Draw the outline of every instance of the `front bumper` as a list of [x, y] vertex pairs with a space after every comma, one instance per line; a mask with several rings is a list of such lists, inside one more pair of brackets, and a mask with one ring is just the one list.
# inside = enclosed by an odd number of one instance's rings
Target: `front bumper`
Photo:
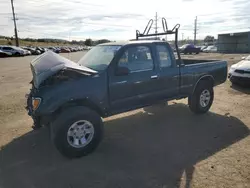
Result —
[[27, 99], [27, 104], [25, 108], [27, 110], [27, 114], [33, 119], [33, 124], [32, 128], [35, 130], [40, 128], [42, 127], [40, 122], [40, 118], [34, 115], [34, 113], [32, 105], [32, 99], [33, 89], [31, 89], [30, 93], [25, 95], [25, 96]]
[[230, 81], [233, 83], [240, 84], [238, 85], [243, 85], [250, 86], [250, 78], [247, 77], [233, 76], [229, 74], [229, 76], [228, 76]]

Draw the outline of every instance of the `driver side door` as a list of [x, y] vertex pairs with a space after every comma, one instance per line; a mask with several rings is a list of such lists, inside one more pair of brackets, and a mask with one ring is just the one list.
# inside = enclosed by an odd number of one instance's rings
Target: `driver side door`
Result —
[[146, 103], [148, 96], [154, 93], [155, 87], [155, 82], [157, 77], [152, 52], [152, 46], [142, 44], [144, 45], [132, 45], [126, 48], [121, 55], [116, 64], [116, 67], [124, 67], [128, 69], [128, 74], [123, 75], [109, 74], [109, 83], [110, 101], [111, 111], [117, 113], [125, 111], [134, 109], [144, 105]]

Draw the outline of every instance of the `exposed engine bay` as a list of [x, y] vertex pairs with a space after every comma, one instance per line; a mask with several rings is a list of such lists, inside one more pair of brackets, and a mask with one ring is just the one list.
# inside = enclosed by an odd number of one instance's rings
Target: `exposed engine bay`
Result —
[[62, 70], [61, 70], [53, 75], [50, 76], [41, 83], [39, 87], [48, 86], [49, 86], [65, 81], [73, 80], [74, 78], [74, 80], [80, 78], [84, 76], [88, 76], [89, 74], [84, 73], [80, 71], [69, 69], [64, 69]]
[[83, 75], [87, 76], [92, 75], [97, 73], [96, 71], [86, 67], [80, 65], [53, 52], [52, 51], [48, 51], [43, 54], [39, 56], [31, 62], [30, 67], [31, 65], [31, 69], [33, 76], [32, 83], [35, 88], [39, 88], [42, 83], [43, 87], [45, 85], [50, 85], [56, 82], [66, 80], [73, 78], [75, 79], [79, 76], [83, 76]]

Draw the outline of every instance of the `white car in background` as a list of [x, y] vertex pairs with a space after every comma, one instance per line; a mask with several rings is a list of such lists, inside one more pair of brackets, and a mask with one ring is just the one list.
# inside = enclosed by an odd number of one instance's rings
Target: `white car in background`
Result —
[[239, 62], [231, 66], [230, 68], [228, 77], [230, 81], [234, 84], [246, 85], [250, 86], [250, 55], [247, 57], [242, 57], [242, 60]]
[[8, 52], [3, 52], [5, 51], [0, 50], [0, 57], [7, 57], [12, 56], [12, 54]]
[[28, 52], [18, 47], [12, 46], [0, 46], [0, 50], [2, 50], [2, 51], [10, 53], [14, 56], [21, 56], [28, 55]]
[[208, 53], [216, 53], [217, 51], [217, 47], [215, 46], [209, 46], [203, 50], [203, 52]]

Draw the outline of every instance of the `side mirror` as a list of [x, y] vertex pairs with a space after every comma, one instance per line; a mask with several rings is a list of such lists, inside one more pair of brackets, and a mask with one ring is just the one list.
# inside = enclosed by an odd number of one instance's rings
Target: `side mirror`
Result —
[[117, 67], [115, 73], [116, 76], [124, 76], [129, 74], [129, 69], [126, 67]]
[[240, 58], [243, 60], [244, 60], [247, 58], [245, 57]]

